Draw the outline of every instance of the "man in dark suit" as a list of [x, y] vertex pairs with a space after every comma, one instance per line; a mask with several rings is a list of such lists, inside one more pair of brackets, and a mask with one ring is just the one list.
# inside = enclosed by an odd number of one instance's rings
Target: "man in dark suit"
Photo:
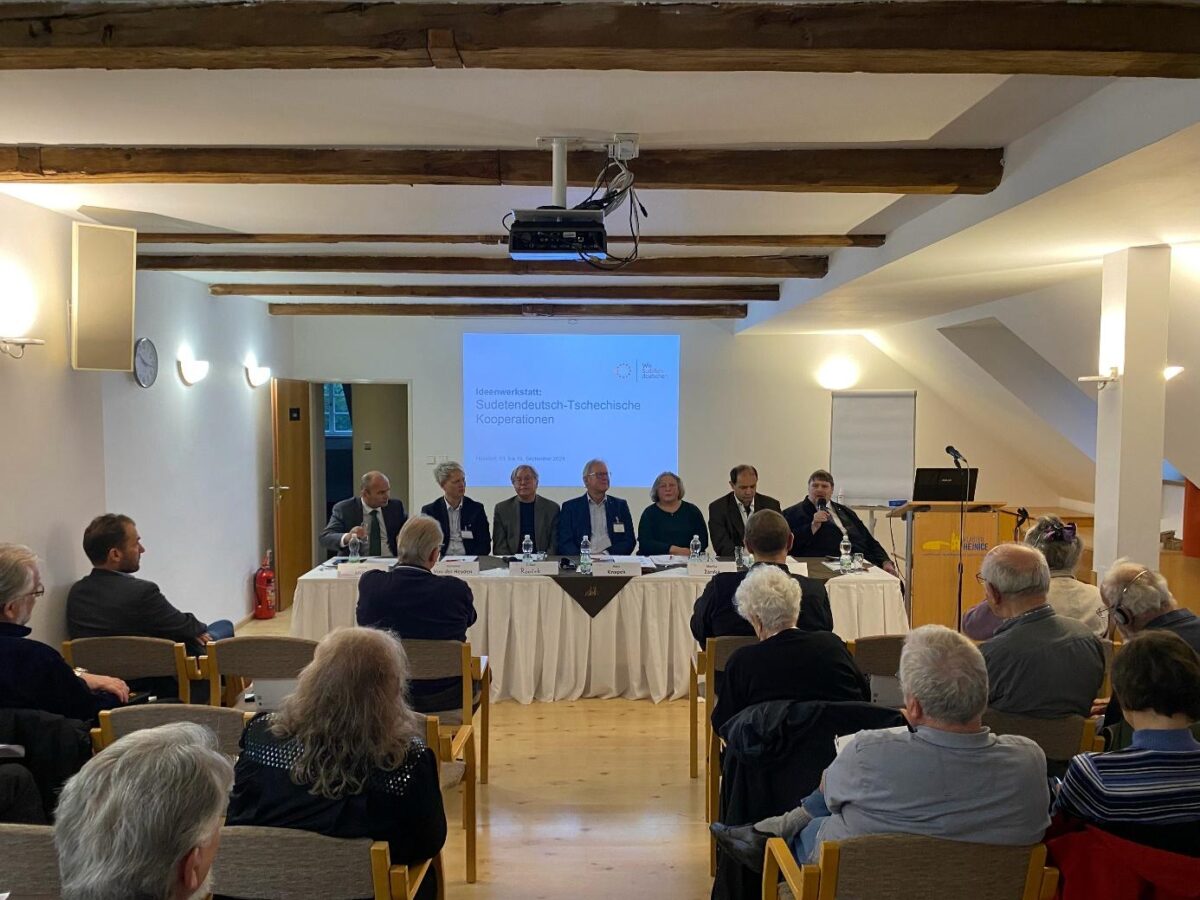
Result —
[[524, 536], [529, 535], [533, 542], [534, 551], [552, 555], [556, 553], [557, 543], [557, 528], [560, 509], [558, 504], [537, 494], [539, 480], [537, 471], [532, 465], [522, 464], [515, 467], [510, 476], [516, 495], [497, 504], [494, 509], [493, 518], [494, 527], [493, 552], [498, 556], [520, 554]]
[[766, 566], [755, 568], [740, 584], [736, 593], [736, 609], [749, 622], [760, 643], [739, 648], [729, 658], [711, 717], [715, 731], [741, 711], [754, 704], [777, 700], [804, 701], [870, 701], [869, 683], [857, 667], [844, 642], [832, 632], [799, 630], [795, 625], [802, 608], [801, 587], [777, 568]]
[[632, 517], [626, 501], [608, 495], [610, 476], [607, 465], [602, 459], [592, 459], [583, 468], [583, 480], [586, 490], [585, 495], [566, 501], [561, 508], [558, 526], [558, 553], [572, 556], [579, 555], [582, 537], [589, 536], [591, 554], [608, 553], [618, 555], [632, 555], [636, 542]]
[[898, 577], [897, 569], [885, 551], [854, 511], [848, 507], [832, 501], [834, 483], [832, 474], [825, 470], [817, 470], [809, 477], [808, 496], [801, 502], [783, 511], [794, 536], [793, 552], [798, 556], [819, 557], [838, 557], [843, 534], [849, 536], [853, 553], [862, 553], [867, 561]]
[[85, 530], [82, 548], [93, 566], [92, 572], [72, 585], [67, 598], [67, 629], [71, 639], [110, 636], [138, 636], [162, 638], [184, 643], [190, 655], [199, 655], [209, 641], [233, 636], [233, 624], [226, 619], [207, 625], [192, 614], [178, 610], [168, 601], [155, 583], [134, 577], [140, 568], [140, 559], [145, 551], [134, 521], [125, 515], [105, 514], [94, 519]]
[[[448, 640], [466, 641], [468, 629], [477, 619], [472, 591], [465, 581], [452, 576], [440, 576], [431, 572], [440, 557], [443, 537], [439, 524], [429, 516], [419, 515], [410, 519], [399, 534], [397, 564], [388, 571], [377, 570], [364, 573], [360, 578], [356, 620], [358, 625], [393, 631], [403, 639]], [[411, 683], [412, 705], [419, 712], [433, 712], [461, 707], [461, 678], [415, 680]]]
[[434, 468], [435, 479], [443, 491], [444, 496], [422, 507], [421, 512], [435, 519], [442, 529], [443, 539], [441, 553], [448, 556], [477, 555], [487, 555], [491, 553], [491, 537], [486, 512], [482, 504], [465, 496], [466, 486], [465, 472], [458, 462], [443, 462]]
[[[692, 633], [703, 648], [707, 638], [730, 635], [751, 635], [755, 633], [750, 624], [735, 608], [734, 599], [737, 590], [749, 572], [728, 572], [714, 575], [695, 604], [691, 624]], [[754, 570], [767, 566], [788, 572], [786, 560], [792, 545], [792, 536], [781, 513], [773, 510], [759, 510], [747, 521], [745, 548], [755, 556]], [[803, 592], [797, 627], [804, 631], [833, 631], [833, 622], [827, 591], [822, 581], [805, 576], [791, 575]]]
[[778, 500], [757, 492], [758, 473], [754, 466], [743, 464], [734, 467], [730, 473], [730, 492], [709, 504], [709, 528], [712, 546], [717, 556], [733, 556], [737, 546], [745, 546], [745, 524], [750, 515], [759, 510], [765, 509], [781, 511], [781, 505]]
[[396, 553], [396, 537], [407, 518], [403, 502], [390, 499], [390, 482], [386, 475], [376, 470], [364, 474], [360, 481], [360, 495], [338, 502], [333, 508], [330, 519], [320, 535], [320, 545], [336, 554], [342, 552], [353, 536], [364, 542], [363, 551], [368, 556], [394, 557]]

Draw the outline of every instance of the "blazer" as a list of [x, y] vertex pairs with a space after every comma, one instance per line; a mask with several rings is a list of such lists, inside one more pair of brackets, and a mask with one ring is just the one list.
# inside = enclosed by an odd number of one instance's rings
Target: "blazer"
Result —
[[[337, 554], [342, 551], [341, 538], [354, 527], [363, 525], [363, 508], [361, 498], [356, 496], [339, 502], [333, 508], [329, 521], [320, 534], [320, 545]], [[386, 543], [392, 555], [396, 556], [396, 537], [407, 519], [407, 515], [403, 503], [392, 498], [382, 509], [385, 529]]]
[[[712, 546], [718, 556], [732, 556], [736, 546], [744, 546], [744, 525], [735, 494], [731, 491], [709, 504], [709, 529]], [[782, 512], [780, 501], [760, 493], [755, 496], [754, 506], [755, 512], [767, 509]]]
[[[523, 536], [520, 525], [520, 499], [514, 496], [495, 505], [493, 516], [495, 532], [493, 538], [493, 551], [495, 555], [520, 555]], [[551, 555], [556, 554], [558, 521], [560, 510], [559, 504], [537, 494], [534, 500], [534, 531], [533, 538], [536, 550]]]
[[[696, 602], [691, 620], [692, 633], [702, 648], [709, 637], [736, 635], [754, 636], [754, 631], [749, 622], [738, 614], [733, 601], [736, 590], [749, 572], [731, 572], [714, 575]], [[801, 610], [797, 627], [802, 631], [833, 631], [833, 620], [827, 591], [823, 581], [795, 574], [791, 576], [800, 583], [802, 591]], [[775, 563], [780, 568], [787, 571], [786, 565]], [[759, 563], [766, 566], [772, 563]]]
[[[491, 553], [491, 538], [488, 519], [483, 504], [464, 496], [460, 509], [460, 529], [464, 532], [471, 532], [471, 538], [462, 538], [466, 554], [471, 555], [487, 555]], [[421, 512], [434, 518], [439, 522], [443, 532], [442, 555], [446, 554], [450, 536], [448, 510], [444, 498], [438, 499], [422, 507]]]
[[[817, 509], [807, 496], [803, 501], [788, 508], [784, 513], [794, 537], [792, 554], [797, 557], [836, 557], [840, 555], [841, 531], [832, 521], [824, 523], [815, 535], [810, 528]], [[846, 528], [851, 542], [853, 552], [862, 553], [866, 560], [877, 566], [890, 562], [889, 556], [853, 510], [841, 504], [830, 501], [829, 506]]]
[[207, 625], [192, 614], [177, 610], [165, 597], [155, 583], [121, 573], [97, 568], [72, 586], [67, 597], [67, 627], [70, 638], [117, 636], [134, 636], [163, 638], [186, 644], [189, 654], [197, 655], [203, 651], [196, 638], [207, 630]]
[[[591, 537], [592, 529], [588, 494], [566, 501], [561, 508], [558, 525], [557, 553], [576, 557], [580, 552], [580, 542], [585, 535]], [[627, 502], [610, 494], [605, 497], [605, 512], [606, 528], [611, 544], [609, 552], [618, 555], [628, 555], [633, 553], [636, 541], [634, 526]], [[614, 531], [616, 525], [622, 526], [622, 530]]]

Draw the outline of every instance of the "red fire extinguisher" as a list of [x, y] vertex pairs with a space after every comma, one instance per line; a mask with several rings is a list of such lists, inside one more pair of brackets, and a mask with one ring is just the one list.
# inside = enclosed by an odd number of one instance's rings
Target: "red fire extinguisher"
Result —
[[272, 551], [267, 550], [263, 564], [256, 572], [254, 578], [255, 602], [253, 613], [255, 619], [269, 619], [274, 617], [276, 613], [276, 598], [275, 575], [272, 563]]

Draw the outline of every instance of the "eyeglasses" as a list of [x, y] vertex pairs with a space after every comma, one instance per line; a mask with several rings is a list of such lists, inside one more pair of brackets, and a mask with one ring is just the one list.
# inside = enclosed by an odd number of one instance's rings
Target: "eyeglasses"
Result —
[[981, 572], [977, 572], [974, 577], [981, 585], [986, 585], [987, 583]]
[[588, 474], [587, 478], [597, 478], [606, 479], [610, 478], [610, 473], [607, 471], [598, 471], [596, 472], [592, 472]]
[[39, 599], [45, 595], [45, 586], [39, 586], [38, 587], [24, 595], [23, 596]]

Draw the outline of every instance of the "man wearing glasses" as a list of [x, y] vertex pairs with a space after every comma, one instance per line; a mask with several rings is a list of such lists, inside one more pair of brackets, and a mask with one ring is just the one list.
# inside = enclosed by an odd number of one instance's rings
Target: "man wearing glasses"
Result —
[[533, 543], [534, 552], [553, 554], [557, 553], [557, 531], [560, 508], [557, 503], [538, 495], [539, 477], [536, 469], [527, 463], [515, 467], [510, 477], [516, 495], [495, 505], [493, 516], [493, 554], [500, 556], [514, 556], [520, 554], [524, 536], [529, 535]]
[[592, 459], [583, 468], [583, 478], [586, 494], [563, 503], [559, 519], [557, 552], [568, 556], [579, 555], [582, 537], [589, 536], [591, 554], [609, 553], [617, 555], [627, 555], [632, 553], [636, 542], [632, 517], [626, 501], [608, 495], [611, 475], [604, 460]]

